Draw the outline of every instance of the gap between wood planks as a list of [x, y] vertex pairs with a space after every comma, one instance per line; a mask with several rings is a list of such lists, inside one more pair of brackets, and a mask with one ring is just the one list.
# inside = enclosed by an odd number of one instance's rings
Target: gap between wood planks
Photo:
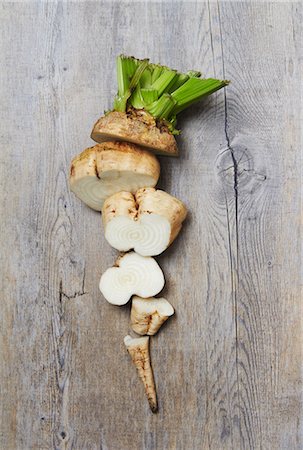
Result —
[[[230, 152], [233, 165], [232, 166], [234, 175], [233, 180], [234, 199], [235, 207], [235, 222], [236, 244], [236, 266], [234, 271], [233, 262], [231, 240], [230, 222], [228, 204], [225, 191], [224, 192], [227, 216], [228, 236], [228, 240], [230, 264], [231, 285], [234, 304], [235, 341], [236, 365], [237, 396], [238, 401], [238, 405], [240, 405], [240, 395], [238, 361], [238, 300], [237, 296], [238, 282], [239, 254], [239, 244], [238, 221], [238, 163], [235, 156], [234, 151], [230, 144], [230, 140], [228, 132], [228, 117], [227, 104], [226, 87], [223, 88], [224, 94], [224, 130], [227, 146], [226, 151]], [[223, 78], [226, 79], [225, 72], [224, 55], [222, 33], [221, 18], [219, 2], [217, 2], [219, 23], [220, 38]]]

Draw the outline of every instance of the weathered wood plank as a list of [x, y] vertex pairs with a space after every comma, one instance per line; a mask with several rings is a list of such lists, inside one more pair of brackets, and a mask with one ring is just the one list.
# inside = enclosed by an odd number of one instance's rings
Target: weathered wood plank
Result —
[[[300, 317], [300, 253], [300, 169], [297, 163], [299, 140], [299, 133], [293, 132], [300, 129], [298, 104], [295, 99], [295, 93], [300, 91], [300, 68], [297, 58], [297, 30], [295, 4], [262, 4], [221, 4], [220, 11], [222, 50], [226, 77], [234, 80], [226, 94], [226, 134], [234, 162], [230, 176], [235, 192], [235, 239], [237, 243], [237, 287], [235, 295], [237, 342], [237, 368], [239, 424], [242, 448], [297, 448], [300, 435], [298, 420], [300, 413], [300, 370], [302, 354], [299, 343], [301, 339]], [[289, 347], [293, 352], [291, 367], [287, 366]], [[234, 26], [238, 22], [242, 27]]]
[[[55, 2], [1, 3], [1, 57], [0, 91], [3, 107], [1, 113], [1, 192], [2, 244], [0, 374], [1, 380], [0, 447], [4, 449], [107, 449], [112, 450], [145, 449], [300, 449], [300, 390], [301, 330], [299, 318], [299, 213], [299, 104], [296, 99], [300, 88], [300, 10], [298, 3], [181, 2]], [[152, 341], [151, 349], [160, 406], [159, 415], [151, 414], [122, 340], [128, 331], [129, 307], [116, 308], [106, 303], [97, 289], [100, 275], [113, 262], [116, 254], [103, 239], [100, 216], [83, 205], [68, 191], [67, 175], [70, 158], [90, 144], [90, 128], [103, 109], [109, 109], [116, 88], [113, 80], [115, 56], [122, 51], [184, 69], [201, 67], [205, 74], [232, 79], [232, 85], [183, 116], [179, 123], [183, 131], [180, 141], [181, 159], [162, 158], [161, 186], [187, 203], [191, 214], [178, 241], [158, 259], [168, 280], [164, 293], [178, 312]]]

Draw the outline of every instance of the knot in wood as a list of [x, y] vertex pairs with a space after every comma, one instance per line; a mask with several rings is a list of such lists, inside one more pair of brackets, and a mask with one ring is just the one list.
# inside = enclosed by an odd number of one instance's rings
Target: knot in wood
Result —
[[220, 153], [217, 158], [215, 169], [218, 181], [226, 188], [238, 189], [239, 187], [243, 190], [249, 190], [254, 191], [257, 185], [266, 180], [266, 176], [264, 170], [255, 168], [253, 153], [245, 147], [240, 145], [228, 148]]

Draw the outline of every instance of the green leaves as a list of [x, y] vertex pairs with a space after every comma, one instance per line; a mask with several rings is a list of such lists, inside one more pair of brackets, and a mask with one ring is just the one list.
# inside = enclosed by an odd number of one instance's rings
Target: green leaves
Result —
[[197, 71], [190, 71], [184, 74], [164, 66], [149, 63], [148, 59], [141, 60], [131, 57], [120, 55], [117, 60], [118, 93], [114, 102], [114, 110], [121, 111], [126, 111], [128, 106], [138, 109], [144, 109], [150, 113], [154, 118], [165, 120], [171, 132], [176, 134], [178, 130], [175, 130], [176, 120], [176, 115], [180, 112], [205, 96], [209, 95], [227, 85], [228, 81], [223, 81], [210, 78], [206, 79], [201, 78], [201, 73]]
[[176, 102], [169, 93], [164, 93], [159, 99], [151, 104], [146, 106], [145, 108], [152, 116], [160, 119], [164, 119], [169, 120], [171, 113], [176, 105]]
[[121, 55], [117, 57], [116, 64], [117, 68], [118, 86], [118, 94], [121, 98], [128, 89], [132, 78], [136, 70], [138, 63], [136, 59], [131, 57], [128, 57]]
[[127, 102], [131, 95], [134, 90], [138, 84], [140, 79], [148, 64], [148, 60], [147, 59], [140, 61], [141, 60], [136, 60], [132, 57], [126, 57], [122, 55], [117, 58], [117, 65], [118, 87], [118, 94], [115, 99], [114, 104], [114, 109], [117, 111], [126, 111]]
[[226, 81], [222, 81], [214, 79], [203, 79], [192, 77], [194, 78], [189, 78], [186, 82], [171, 94], [173, 98], [176, 102], [176, 108], [174, 109], [174, 113], [177, 114], [188, 107], [192, 104], [198, 101], [204, 97], [211, 94], [220, 89], [229, 83]]
[[170, 87], [176, 78], [177, 72], [169, 69], [165, 69], [160, 76], [156, 79], [152, 85], [153, 89], [157, 90], [158, 94], [159, 98], [164, 92], [168, 92]]

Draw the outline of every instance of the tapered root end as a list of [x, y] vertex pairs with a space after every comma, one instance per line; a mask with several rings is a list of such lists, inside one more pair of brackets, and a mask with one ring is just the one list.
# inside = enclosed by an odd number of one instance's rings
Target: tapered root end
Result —
[[146, 395], [148, 399], [149, 405], [152, 412], [155, 413], [158, 411], [157, 399], [155, 386], [153, 373], [152, 368], [150, 363], [149, 348], [149, 338], [148, 336], [137, 338], [132, 338], [129, 336], [124, 337], [124, 342], [133, 362], [137, 369], [138, 374], [144, 386]]
[[150, 406], [151, 411], [155, 414], [158, 413], [158, 405], [156, 404], [154, 404], [150, 402], [149, 404]]

